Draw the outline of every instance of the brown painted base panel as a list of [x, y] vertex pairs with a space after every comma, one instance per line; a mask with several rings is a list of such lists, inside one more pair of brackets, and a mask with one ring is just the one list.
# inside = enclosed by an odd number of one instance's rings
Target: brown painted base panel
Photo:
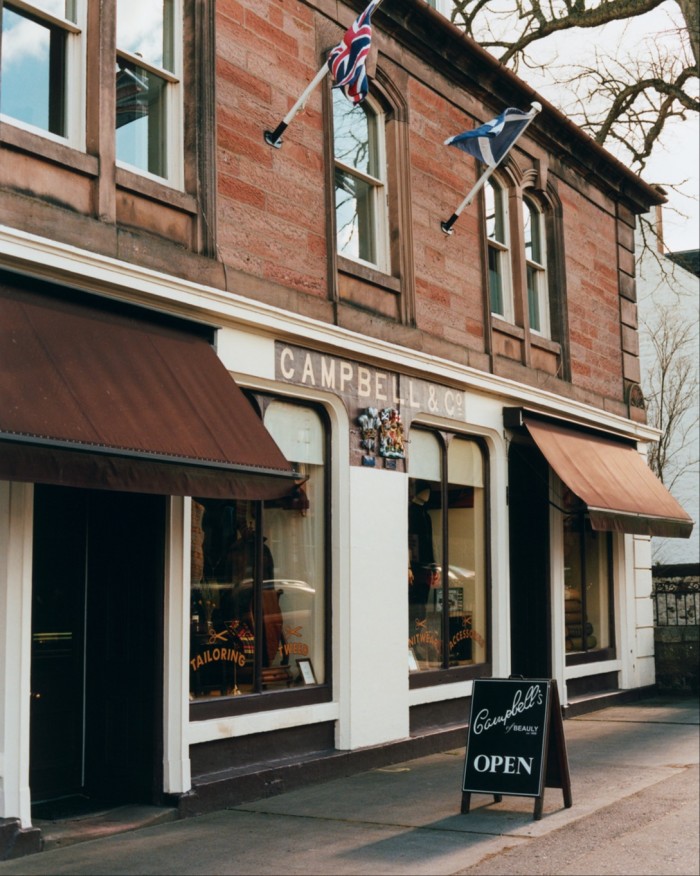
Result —
[[466, 724], [382, 745], [369, 747], [353, 751], [342, 751], [328, 749], [286, 759], [270, 759], [266, 762], [254, 762], [193, 777], [193, 790], [174, 801], [182, 818], [269, 797], [314, 784], [320, 783], [466, 745]]
[[35, 827], [23, 829], [18, 818], [0, 818], [0, 860], [7, 860], [21, 857], [42, 851], [41, 831]]
[[571, 718], [612, 706], [639, 701], [648, 697], [654, 696], [659, 692], [656, 684], [647, 687], [628, 690], [603, 691], [593, 695], [583, 696], [579, 699], [570, 697], [568, 704], [563, 709], [564, 718]]

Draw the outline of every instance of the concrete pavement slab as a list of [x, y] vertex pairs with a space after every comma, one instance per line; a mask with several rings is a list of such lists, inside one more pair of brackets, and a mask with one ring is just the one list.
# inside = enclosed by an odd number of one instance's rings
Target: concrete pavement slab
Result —
[[[691, 702], [675, 708], [660, 702], [638, 707], [617, 707], [563, 722], [572, 782], [573, 807], [565, 809], [561, 789], [546, 788], [543, 819], [534, 821], [534, 798], [506, 796], [498, 804], [488, 795], [472, 795], [470, 814], [460, 814], [464, 748], [457, 749], [304, 788], [226, 810], [49, 851], [0, 864], [0, 874], [251, 874], [398, 874], [445, 876], [459, 872], [595, 873], [599, 872], [658, 873], [667, 871], [643, 869], [656, 850], [651, 837], [658, 822], [664, 830], [688, 830], [693, 828], [692, 791], [699, 758], [697, 704]], [[519, 861], [551, 846], [551, 854], [569, 869], [551, 869], [549, 862], [530, 860], [531, 869], [484, 870], [511, 855]], [[581, 839], [583, 851], [574, 861], [552, 845], [557, 837], [568, 837], [570, 852]], [[601, 865], [607, 855], [616, 867], [622, 859], [628, 869], [584, 869]], [[605, 854], [594, 845], [602, 837], [610, 848]], [[636, 849], [643, 859], [631, 857]]]

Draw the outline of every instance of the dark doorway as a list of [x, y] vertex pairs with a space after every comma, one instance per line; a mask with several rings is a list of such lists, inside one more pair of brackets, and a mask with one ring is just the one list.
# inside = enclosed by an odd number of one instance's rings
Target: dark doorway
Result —
[[165, 502], [164, 497], [37, 485], [35, 489], [34, 531], [30, 755], [30, 784], [33, 802], [75, 798], [102, 803], [155, 803], [162, 788], [162, 621]]
[[549, 471], [547, 462], [535, 447], [512, 442], [509, 454], [510, 591], [511, 633], [511, 674], [530, 678], [551, 678], [551, 670], [549, 528]]

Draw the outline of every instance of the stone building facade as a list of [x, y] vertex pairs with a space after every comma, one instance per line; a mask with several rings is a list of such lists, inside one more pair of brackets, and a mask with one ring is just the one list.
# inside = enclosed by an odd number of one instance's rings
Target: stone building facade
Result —
[[[580, 708], [593, 696], [637, 696], [655, 684], [649, 535], [687, 536], [693, 523], [644, 466], [644, 447], [656, 437], [640, 405], [634, 254], [635, 217], [663, 199], [421, 0], [385, 0], [374, 14], [368, 98], [355, 107], [325, 77], [274, 147], [263, 138], [288, 112], [361, 9], [324, 0], [178, 0], [105, 4], [3, 3], [0, 110], [0, 301], [2, 308], [0, 458], [0, 809], [4, 856], [39, 847], [38, 808], [62, 797], [173, 805], [183, 816], [309, 781], [462, 742], [474, 678], [518, 675], [556, 680], [565, 709]], [[443, 144], [447, 137], [485, 122], [509, 106], [527, 110], [538, 100], [544, 107], [448, 236], [440, 227], [484, 169], [472, 158]]]

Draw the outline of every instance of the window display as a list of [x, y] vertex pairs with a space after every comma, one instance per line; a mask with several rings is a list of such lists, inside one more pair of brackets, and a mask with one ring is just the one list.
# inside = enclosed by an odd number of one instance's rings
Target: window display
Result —
[[260, 693], [325, 682], [326, 640], [325, 605], [325, 455], [325, 433], [320, 416], [308, 408], [271, 401], [265, 415], [266, 426], [301, 477], [288, 497], [268, 502], [196, 498], [192, 500], [191, 533], [191, 609], [190, 696], [191, 700]]
[[611, 545], [609, 533], [593, 531], [590, 522], [584, 512], [566, 515], [564, 522], [565, 621], [565, 644], [567, 653], [600, 651], [611, 646]]
[[483, 460], [478, 443], [463, 438], [415, 429], [411, 433], [411, 455], [409, 459], [408, 574], [409, 626], [408, 632], [409, 666], [412, 672], [473, 665], [487, 660], [487, 627]]

